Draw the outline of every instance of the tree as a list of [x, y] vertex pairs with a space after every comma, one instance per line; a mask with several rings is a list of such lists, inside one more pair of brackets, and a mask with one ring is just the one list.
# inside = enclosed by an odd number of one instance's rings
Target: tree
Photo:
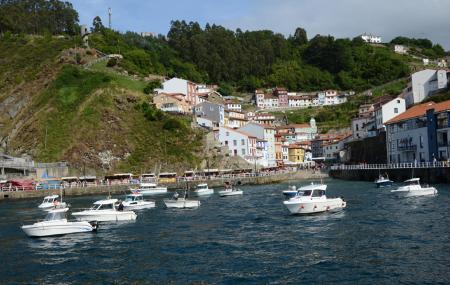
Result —
[[98, 16], [96, 16], [93, 20], [93, 25], [92, 23], [93, 27], [91, 29], [92, 32], [101, 32], [104, 28], [104, 26], [103, 26], [101, 18]]
[[305, 29], [298, 27], [295, 31], [294, 35], [292, 39], [293, 43], [297, 45], [303, 45], [308, 43], [307, 34]]
[[154, 89], [159, 88], [161, 88], [161, 81], [159, 80], [152, 80], [145, 86], [144, 90], [143, 90], [145, 94], [150, 94], [154, 92]]

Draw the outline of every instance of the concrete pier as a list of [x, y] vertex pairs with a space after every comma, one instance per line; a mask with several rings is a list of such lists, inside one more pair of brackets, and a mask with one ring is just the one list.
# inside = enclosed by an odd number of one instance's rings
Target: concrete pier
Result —
[[[264, 176], [235, 178], [233, 179], [220, 179], [202, 180], [186, 182], [182, 182], [167, 184], [162, 184], [168, 187], [169, 190], [181, 189], [185, 189], [187, 183], [191, 188], [200, 183], [207, 183], [211, 188], [223, 187], [225, 181], [235, 183], [239, 180], [242, 185], [253, 185], [277, 183], [293, 180], [300, 180], [319, 179], [328, 177], [328, 174], [317, 171], [315, 172], [311, 170], [303, 170], [301, 171]], [[62, 190], [64, 196], [106, 195], [110, 193], [112, 195], [129, 193], [128, 189], [130, 185], [114, 185], [110, 186], [87, 187], [77, 188], [66, 188]], [[41, 198], [49, 195], [60, 194], [60, 190], [32, 190], [28, 191], [16, 191], [0, 192], [0, 201], [8, 200], [34, 198]]]
[[450, 183], [450, 167], [411, 168], [382, 168], [374, 169], [331, 169], [329, 172], [330, 177], [338, 179], [349, 180], [369, 181], [373, 182], [378, 178], [380, 174], [383, 175], [388, 174], [390, 180], [397, 182], [402, 182], [413, 177], [417, 177], [421, 179], [421, 182], [431, 184]]

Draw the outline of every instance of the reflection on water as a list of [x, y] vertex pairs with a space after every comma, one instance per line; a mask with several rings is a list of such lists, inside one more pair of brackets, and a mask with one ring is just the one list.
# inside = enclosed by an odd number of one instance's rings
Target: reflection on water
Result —
[[[293, 216], [283, 207], [281, 191], [287, 188], [288, 184], [241, 187], [245, 194], [240, 197], [199, 197], [202, 201], [200, 208], [194, 210], [166, 209], [162, 200], [164, 196], [155, 197], [157, 208], [138, 212], [137, 221], [113, 223], [101, 223], [98, 232], [36, 239], [27, 238], [20, 228], [22, 223], [33, 223], [46, 214], [36, 208], [40, 200], [0, 203], [0, 236], [2, 243], [0, 258], [5, 261], [1, 269], [2, 283], [74, 284], [125, 283], [143, 284], [192, 283], [256, 284], [343, 283], [348, 284], [431, 283], [449, 283], [450, 237], [448, 206], [450, 201], [449, 186], [438, 186], [439, 196], [433, 197], [398, 198], [390, 193], [390, 189], [375, 189], [372, 183], [335, 181], [329, 180], [329, 196], [343, 196], [349, 204], [344, 211], [310, 216]], [[66, 198], [74, 208], [87, 208], [95, 200], [103, 197]]]

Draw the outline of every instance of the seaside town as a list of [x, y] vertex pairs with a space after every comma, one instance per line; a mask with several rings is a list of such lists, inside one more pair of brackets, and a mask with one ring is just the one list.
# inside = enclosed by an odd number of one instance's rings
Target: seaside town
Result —
[[2, 284], [383, 284], [450, 284], [448, 238], [450, 191], [450, 40], [443, 31], [448, 23], [449, 4], [439, 0], [421, 6], [418, 0], [402, 3], [340, 1], [323, 3], [319, 1], [217, 1], [212, 5], [206, 1], [120, 1], [0, 0], [0, 236], [4, 246], [0, 249]]

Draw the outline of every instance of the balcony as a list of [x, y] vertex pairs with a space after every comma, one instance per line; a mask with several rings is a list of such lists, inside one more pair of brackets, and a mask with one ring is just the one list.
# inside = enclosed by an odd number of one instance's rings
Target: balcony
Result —
[[449, 143], [445, 141], [440, 141], [442, 142], [438, 142], [438, 147], [448, 147], [449, 145]]
[[399, 151], [403, 151], [407, 152], [408, 151], [416, 151], [417, 149], [417, 145], [405, 145], [401, 146], [398, 146], [397, 150]]

